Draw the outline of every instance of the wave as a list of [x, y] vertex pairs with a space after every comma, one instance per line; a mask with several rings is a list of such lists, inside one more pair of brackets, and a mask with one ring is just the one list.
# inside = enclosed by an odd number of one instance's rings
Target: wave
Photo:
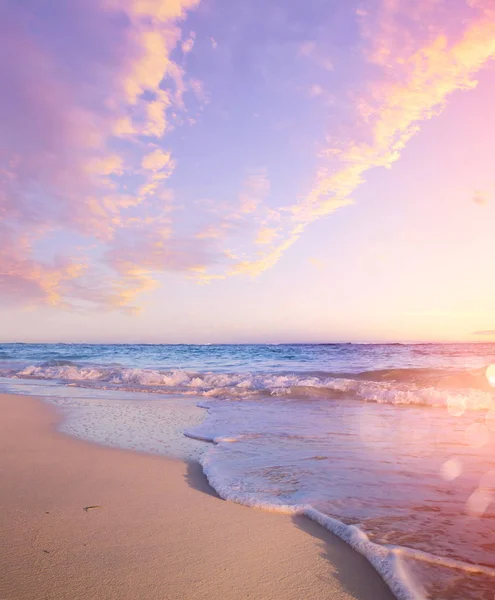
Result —
[[70, 360], [54, 359], [53, 360], [49, 360], [42, 363], [40, 367], [64, 367], [69, 366], [76, 367], [78, 366], [76, 362]]
[[[316, 509], [310, 504], [294, 504], [286, 503], [274, 497], [269, 500], [260, 498], [258, 494], [244, 491], [238, 486], [232, 485], [217, 466], [210, 452], [206, 452], [198, 459], [209, 483], [222, 499], [269, 512], [276, 512], [294, 516], [303, 515], [313, 520], [337, 536], [366, 558], [386, 583], [398, 600], [427, 600], [427, 595], [411, 575], [404, 561], [405, 558], [471, 574], [482, 574], [491, 578], [495, 577], [495, 569], [487, 566], [469, 563], [433, 554], [412, 548], [394, 545], [382, 545], [371, 541], [366, 532], [357, 525], [347, 524]], [[237, 442], [245, 436], [233, 438], [223, 436], [213, 437], [185, 430], [184, 435], [191, 438], [218, 444]]]
[[[367, 559], [387, 584], [398, 600], [417, 600], [421, 597], [413, 587], [412, 582], [403, 577], [399, 569], [394, 568], [392, 557], [393, 551], [370, 541], [366, 533], [354, 525], [349, 525], [322, 513], [309, 504], [288, 504], [273, 498], [272, 502], [264, 501], [256, 494], [244, 492], [235, 489], [226, 482], [222, 473], [216, 466], [209, 453], [205, 452], [199, 460], [208, 482], [222, 499], [266, 511], [286, 514], [294, 516], [301, 515], [307, 516], [339, 537]], [[204, 441], [208, 441], [216, 444], [234, 441], [223, 437], [213, 438], [185, 431], [185, 436]]]
[[35, 379], [54, 380], [79, 386], [116, 388], [129, 391], [202, 395], [208, 397], [237, 397], [241, 398], [267, 396], [308, 399], [315, 398], [339, 399], [348, 398], [374, 403], [405, 405], [421, 405], [433, 407], [443, 407], [460, 414], [466, 410], [488, 410], [495, 407], [495, 391], [485, 375], [485, 370], [469, 371], [458, 371], [434, 369], [392, 369], [340, 375], [324, 372], [296, 373], [237, 373], [191, 372], [180, 370], [165, 371], [137, 368], [125, 368], [119, 365], [81, 365], [68, 360], [56, 359], [36, 365], [0, 371], [0, 375], [22, 379]]
[[429, 384], [448, 389], [471, 388], [481, 389], [487, 391], [492, 389], [486, 375], [486, 368], [473, 369], [469, 370], [459, 370], [435, 368], [396, 368], [394, 369], [387, 369], [367, 371], [358, 374], [355, 378], [376, 381], [406, 382], [421, 384]]
[[[374, 410], [373, 406], [344, 403], [340, 400], [348, 400], [384, 404], [444, 407], [454, 414], [460, 414], [466, 410], [487, 410], [495, 407], [495, 390], [489, 385], [485, 369], [472, 370], [436, 369], [387, 369], [348, 373], [323, 371], [274, 373], [246, 372], [201, 372], [144, 368], [125, 368], [117, 364], [84, 364], [66, 360], [54, 359], [40, 364], [11, 368], [8, 376], [28, 380], [51, 380], [72, 386], [154, 393], [201, 395], [205, 400], [199, 405], [205, 408], [225, 403], [209, 402], [210, 398], [245, 399], [246, 403], [234, 402], [228, 416], [240, 419], [244, 425], [246, 416], [245, 405], [257, 413], [262, 402], [249, 402], [269, 396], [276, 402], [265, 402], [276, 414], [283, 400], [300, 399], [304, 410], [314, 407], [318, 415], [326, 400], [351, 409]], [[474, 564], [470, 564], [403, 546], [394, 546], [376, 543], [372, 530], [368, 537], [362, 526], [348, 524], [324, 513], [324, 505], [318, 506], [318, 496], [293, 496], [293, 504], [288, 497], [264, 497], [235, 486], [207, 452], [200, 460], [209, 482], [222, 498], [266, 510], [307, 516], [341, 538], [369, 561], [400, 600], [423, 600], [426, 595], [414, 581], [423, 581], [409, 570], [411, 560], [494, 577], [495, 570]], [[224, 445], [230, 442], [252, 441], [263, 444], [270, 440], [273, 430], [227, 429], [215, 427], [203, 434], [184, 432], [188, 437]], [[287, 439], [296, 437], [297, 431], [276, 429], [276, 438], [285, 449]], [[329, 457], [318, 446], [311, 458], [315, 461]], [[397, 543], [410, 544], [410, 539], [396, 539]], [[305, 436], [298, 443], [298, 448], [305, 448]], [[257, 417], [266, 421], [266, 412]], [[230, 444], [233, 450], [243, 444]], [[437, 412], [440, 421], [446, 415]], [[206, 435], [215, 430], [216, 437]], [[294, 418], [298, 420], [301, 413], [296, 413]]]

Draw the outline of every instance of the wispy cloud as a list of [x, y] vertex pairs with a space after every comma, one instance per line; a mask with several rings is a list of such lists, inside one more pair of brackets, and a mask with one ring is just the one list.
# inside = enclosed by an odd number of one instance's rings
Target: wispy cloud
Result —
[[[187, 111], [191, 101], [210, 108], [225, 86], [232, 106], [216, 105], [210, 115], [222, 136], [220, 121], [234, 125], [229, 109], [235, 112], [258, 85], [268, 87], [278, 102], [293, 102], [283, 77], [295, 83], [291, 90], [314, 108], [324, 102], [326, 107], [342, 64], [318, 39], [317, 30], [284, 29], [283, 52], [268, 40], [275, 67], [252, 74], [253, 64], [262, 64], [249, 35], [238, 37], [235, 26], [219, 41], [183, 22], [200, 0], [74, 0], [43, 14], [35, 0], [5, 0], [0, 20], [0, 133], [3, 143], [0, 152], [0, 295], [4, 299], [69, 306], [127, 307], [138, 293], [152, 288], [162, 272], [174, 271], [209, 281], [236, 275], [254, 276], [274, 266], [315, 221], [353, 203], [353, 196], [373, 168], [391, 168], [422, 123], [440, 113], [453, 92], [475, 88], [475, 75], [495, 54], [495, 7], [492, 0], [470, 0], [459, 19], [446, 18], [451, 4], [432, 0], [377, 0], [375, 5], [350, 9], [350, 16], [362, 35], [342, 76], [340, 105], [345, 105], [345, 118], [329, 128], [316, 158], [317, 167], [303, 194], [275, 182], [270, 167], [245, 170], [243, 180], [223, 154], [209, 162], [201, 181], [227, 180], [225, 194], [209, 187], [204, 193], [185, 183], [180, 197], [171, 189], [178, 176], [195, 182], [199, 147], [206, 156], [215, 145], [203, 131], [199, 144], [187, 147], [181, 124], [193, 118]], [[276, 149], [257, 148], [246, 135], [247, 147], [238, 148], [244, 164], [268, 164], [270, 158], [280, 179], [285, 177]], [[81, 249], [61, 250], [62, 243], [43, 246], [43, 242], [62, 233], [76, 238]], [[279, 105], [255, 107], [258, 120], [270, 125]], [[299, 81], [283, 70], [290, 54], [303, 75], [312, 68], [316, 69]], [[211, 82], [203, 82], [198, 64], [216, 60]], [[232, 78], [239, 66], [247, 82], [241, 94]], [[223, 62], [231, 67], [226, 81], [221, 81], [215, 68]], [[487, 195], [477, 190], [472, 201], [486, 205]], [[269, 38], [270, 29], [257, 28], [260, 39]], [[228, 148], [234, 148], [235, 130], [229, 130]], [[239, 120], [239, 131], [249, 129], [249, 122]], [[185, 175], [182, 161], [191, 160]], [[284, 22], [277, 11], [275, 22]], [[207, 171], [218, 165], [218, 174]], [[213, 199], [200, 205], [200, 198]]]
[[[202, 240], [215, 240], [224, 242], [229, 239], [233, 245], [249, 246], [249, 238], [253, 239], [256, 245], [263, 245], [270, 244], [279, 232], [273, 225], [279, 219], [279, 214], [265, 205], [270, 192], [270, 181], [266, 169], [262, 168], [248, 169], [246, 175], [241, 183], [239, 193], [235, 201], [224, 203], [212, 202], [210, 208], [210, 215], [215, 220], [196, 233], [196, 238]], [[228, 249], [223, 253], [225, 258], [221, 273], [216, 273], [212, 279], [224, 279], [227, 275], [228, 266], [239, 254]], [[206, 278], [202, 273], [199, 278], [204, 282]]]
[[323, 270], [327, 267], [327, 263], [323, 260], [318, 258], [313, 257], [309, 259], [309, 261], [311, 265], [319, 270]]
[[491, 330], [481, 330], [473, 332], [473, 335], [478, 336], [495, 336], [495, 329]]
[[266, 171], [262, 169], [254, 171], [247, 176], [243, 183], [239, 198], [240, 204], [240, 212], [242, 213], [249, 214], [254, 212], [268, 195], [270, 190], [270, 183]]
[[277, 229], [273, 227], [262, 226], [258, 232], [255, 242], [257, 244], [263, 245], [272, 243], [276, 237], [278, 233]]
[[[91, 0], [73, 0], [59, 16], [56, 9], [41, 13], [32, 1], [21, 3], [8, 0], [3, 4], [0, 22], [0, 71], [2, 79], [2, 97], [0, 101], [0, 128], [3, 143], [0, 155], [2, 242], [0, 261], [0, 295], [5, 299], [16, 297], [18, 303], [35, 301], [66, 306], [78, 298], [100, 305], [127, 304], [133, 294], [126, 279], [132, 278], [134, 287], [148, 288], [152, 270], [184, 269], [201, 262], [187, 246], [163, 251], [163, 261], [157, 260], [164, 229], [155, 216], [162, 213], [170, 195], [164, 186], [174, 167], [170, 153], [161, 146], [160, 139], [168, 129], [167, 110], [184, 108], [182, 97], [187, 85], [181, 68], [171, 57], [181, 38], [179, 22], [200, 0], [112, 0], [102, 3]], [[48, 259], [39, 259], [35, 250], [37, 242], [57, 230], [71, 230], [86, 237], [90, 245], [97, 238], [108, 246], [103, 262], [100, 266], [54, 256]], [[138, 235], [130, 244], [132, 251], [122, 242], [123, 232], [130, 233], [129, 224], [136, 221], [149, 229], [145, 236]], [[139, 215], [132, 212], [139, 203], [143, 206]], [[193, 49], [191, 35], [184, 51]], [[125, 146], [115, 144], [119, 138], [128, 140]], [[122, 252], [121, 262], [114, 260], [117, 251]]]
[[[285, 222], [285, 239], [266, 251], [262, 257], [239, 263], [232, 272], [248, 272], [255, 275], [273, 266], [298, 239], [308, 225], [318, 219], [353, 203], [352, 195], [363, 183], [368, 172], [377, 167], [390, 168], [399, 158], [408, 141], [419, 132], [421, 123], [441, 113], [450, 95], [459, 90], [472, 90], [477, 84], [474, 76], [489, 60], [495, 58], [495, 7], [491, 1], [471, 1], [471, 13], [464, 19], [462, 32], [445, 30], [441, 24], [449, 22], [444, 13], [450, 9], [446, 4], [440, 5], [433, 0], [423, 0], [413, 7], [404, 0], [383, 0], [381, 11], [376, 14], [360, 11], [364, 38], [368, 43], [364, 50], [365, 59], [374, 65], [372, 72], [378, 71], [379, 75], [372, 75], [355, 102], [356, 125], [350, 134], [329, 136], [330, 145], [322, 149], [320, 165], [312, 188], [303, 200], [287, 208], [285, 212], [291, 215]], [[307, 43], [300, 47], [300, 55], [310, 56], [315, 48]], [[425, 19], [431, 19], [429, 28], [418, 27]]]
[[59, 257], [51, 261], [40, 261], [32, 258], [32, 241], [29, 236], [18, 231], [2, 223], [0, 227], [0, 238], [2, 242], [0, 246], [0, 305], [16, 306], [25, 301], [32, 303], [42, 303], [50, 305], [63, 304], [64, 300], [63, 288], [70, 282], [82, 275], [88, 267], [85, 261], [77, 258]]

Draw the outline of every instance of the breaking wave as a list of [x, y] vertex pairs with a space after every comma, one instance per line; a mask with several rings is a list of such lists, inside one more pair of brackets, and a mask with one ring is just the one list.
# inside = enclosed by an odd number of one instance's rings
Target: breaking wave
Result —
[[433, 407], [446, 407], [453, 411], [462, 412], [466, 410], [489, 410], [495, 406], [494, 390], [485, 375], [484, 368], [473, 371], [458, 371], [434, 369], [393, 369], [341, 375], [319, 371], [304, 373], [244, 373], [193, 372], [181, 370], [160, 370], [137, 368], [125, 368], [119, 365], [81, 365], [68, 360], [53, 360], [36, 365], [25, 366], [16, 370], [11, 368], [0, 373], [6, 378], [54, 380], [83, 387], [116, 388], [128, 391], [201, 395], [208, 397], [232, 397], [242, 398], [268, 396], [303, 398], [352, 398], [375, 403], [405, 405], [421, 405]]
[[[432, 598], [447, 600], [493, 600], [495, 573], [493, 526], [495, 517], [495, 383], [486, 366], [495, 362], [495, 345], [393, 345], [336, 345], [226, 346], [51, 345], [3, 345], [0, 350], [0, 375], [11, 379], [0, 384], [17, 393], [43, 394], [65, 411], [64, 432], [108, 445], [199, 459], [211, 484], [223, 498], [263, 509], [310, 517], [344, 540], [369, 560], [401, 600]], [[206, 419], [196, 406], [208, 409]], [[157, 401], [153, 394], [170, 395]], [[206, 448], [199, 440], [214, 442]]]

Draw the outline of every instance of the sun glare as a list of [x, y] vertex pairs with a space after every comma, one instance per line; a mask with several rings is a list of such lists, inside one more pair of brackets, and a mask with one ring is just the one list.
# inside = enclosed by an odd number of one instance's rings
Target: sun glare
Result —
[[487, 377], [489, 383], [494, 387], [495, 387], [495, 364], [492, 364], [487, 367], [486, 372], [486, 379]]

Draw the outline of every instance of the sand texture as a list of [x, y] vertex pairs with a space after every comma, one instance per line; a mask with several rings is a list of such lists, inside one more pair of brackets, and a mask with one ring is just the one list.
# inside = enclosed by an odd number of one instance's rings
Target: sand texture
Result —
[[306, 518], [267, 513], [220, 500], [207, 484], [199, 466], [170, 459], [103, 447], [70, 438], [54, 430], [59, 418], [54, 408], [34, 398], [0, 395], [0, 600], [57, 600], [61, 599], [144, 600], [235, 600], [239, 599], [280, 600], [342, 599], [391, 600], [392, 595], [367, 561], [338, 539]]

